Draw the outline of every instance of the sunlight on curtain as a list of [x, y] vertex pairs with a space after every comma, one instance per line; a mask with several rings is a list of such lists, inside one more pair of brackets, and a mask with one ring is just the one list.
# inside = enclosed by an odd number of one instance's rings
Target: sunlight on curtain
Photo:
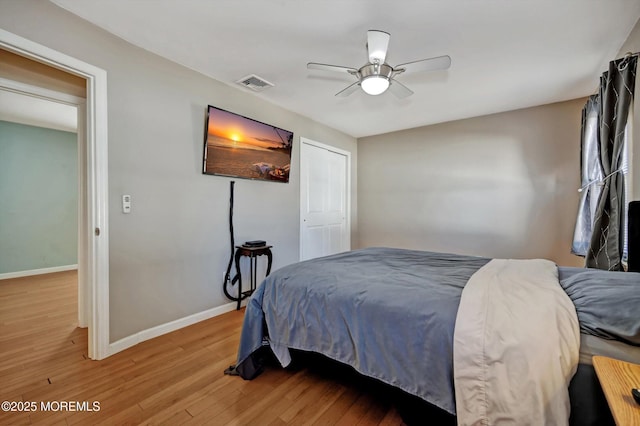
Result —
[[599, 123], [598, 116], [600, 105], [599, 95], [591, 95], [583, 109], [582, 118], [581, 151], [581, 197], [572, 246], [572, 253], [581, 256], [586, 256], [593, 230], [593, 223], [596, 209], [602, 188], [604, 175], [599, 160]]
[[622, 238], [623, 239], [621, 260], [626, 270], [627, 267], [628, 253], [628, 212], [630, 196], [629, 173], [629, 152], [630, 136], [631, 132], [630, 128], [633, 118], [633, 109], [631, 107], [627, 121], [627, 125], [625, 128], [620, 168], [623, 177], [624, 189], [624, 201], [623, 205], [624, 209], [624, 213], [621, 217]]

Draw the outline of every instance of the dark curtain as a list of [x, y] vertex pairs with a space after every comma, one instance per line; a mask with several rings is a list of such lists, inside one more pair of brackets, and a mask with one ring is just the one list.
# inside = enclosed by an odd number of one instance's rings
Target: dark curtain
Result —
[[591, 95], [582, 111], [581, 140], [581, 161], [580, 165], [581, 175], [581, 195], [571, 252], [582, 257], [586, 257], [593, 231], [593, 224], [604, 177], [599, 157], [599, 122], [600, 100], [599, 95]]
[[623, 239], [621, 233], [623, 229], [625, 205], [624, 194], [624, 182], [622, 174], [617, 172], [620, 168], [625, 131], [630, 107], [633, 97], [637, 60], [638, 56], [634, 55], [610, 62], [608, 72], [602, 75], [599, 94], [601, 102], [600, 117], [600, 160], [604, 178], [602, 190], [597, 207], [589, 249], [586, 256], [586, 267], [610, 270], [623, 270], [621, 258]]

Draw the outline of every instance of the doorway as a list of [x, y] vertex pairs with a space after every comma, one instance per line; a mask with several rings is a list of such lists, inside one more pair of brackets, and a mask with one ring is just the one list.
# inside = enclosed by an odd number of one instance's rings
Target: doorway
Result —
[[301, 138], [300, 163], [300, 261], [350, 250], [350, 153], [306, 138]]
[[[2, 184], [2, 198], [6, 201], [2, 215], [2, 247], [5, 252], [1, 262], [3, 279], [30, 276], [78, 269], [77, 302], [76, 316], [80, 327], [87, 328], [86, 302], [84, 298], [86, 285], [84, 265], [79, 265], [78, 258], [83, 256], [85, 245], [80, 231], [84, 225], [81, 221], [86, 210], [83, 186], [85, 165], [84, 132], [85, 98], [42, 88], [11, 80], [0, 78], [0, 118], [3, 122], [3, 149], [5, 153], [0, 160], [6, 179]], [[0, 62], [7, 59], [6, 51], [0, 49]]]
[[107, 108], [106, 71], [6, 31], [0, 29], [0, 48], [9, 52], [71, 75], [79, 77], [86, 81], [86, 103], [80, 103], [78, 109], [85, 128], [78, 137], [85, 141], [82, 145], [84, 152], [79, 154], [84, 160], [79, 162], [84, 168], [81, 176], [83, 200], [78, 202], [83, 206], [79, 219], [79, 239], [82, 243], [78, 250], [78, 267], [83, 276], [79, 278], [79, 306], [79, 316], [85, 315], [79, 323], [85, 323], [88, 328], [88, 356], [92, 359], [101, 359], [110, 355], [109, 340], [108, 279], [108, 200], [107, 185], [108, 181], [107, 162]]

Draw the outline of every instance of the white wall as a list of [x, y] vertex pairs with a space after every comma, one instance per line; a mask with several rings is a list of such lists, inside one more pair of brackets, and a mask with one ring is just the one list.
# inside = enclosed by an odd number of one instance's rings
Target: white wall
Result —
[[[210, 104], [295, 132], [290, 184], [236, 179], [235, 219], [236, 241], [263, 239], [274, 245], [274, 268], [298, 261], [299, 250], [299, 137], [304, 136], [352, 152], [352, 171], [356, 173], [357, 144], [354, 138], [264, 101], [257, 96], [216, 81], [135, 47], [76, 17], [46, 1], [26, 1], [0, 0], [0, 27], [14, 33], [106, 70], [108, 74], [110, 275], [110, 338], [112, 342], [142, 330], [228, 303], [222, 292], [221, 283], [229, 255], [228, 218], [229, 178], [203, 175], [201, 171], [206, 106]], [[357, 232], [356, 181], [354, 177], [352, 188], [352, 233]], [[121, 212], [121, 194], [132, 195], [132, 212], [126, 216]]]
[[585, 99], [571, 101], [358, 139], [359, 247], [382, 245], [494, 257], [521, 258], [539, 257], [551, 259], [562, 265], [582, 265], [582, 259], [569, 254], [578, 201], [580, 133], [581, 110]]

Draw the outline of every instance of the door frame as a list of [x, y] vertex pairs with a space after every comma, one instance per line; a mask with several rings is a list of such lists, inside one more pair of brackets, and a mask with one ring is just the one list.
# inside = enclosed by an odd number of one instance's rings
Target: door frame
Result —
[[79, 230], [86, 245], [84, 253], [78, 255], [78, 268], [84, 271], [87, 292], [81, 297], [86, 303], [88, 334], [88, 354], [89, 358], [98, 360], [109, 356], [109, 308], [108, 203], [108, 151], [107, 122], [107, 74], [104, 70], [4, 30], [0, 29], [0, 47], [11, 52], [86, 79], [85, 145], [86, 151], [85, 155], [86, 175], [84, 193], [86, 200], [79, 223], [84, 223], [84, 229]]
[[77, 116], [76, 136], [77, 142], [77, 198], [78, 202], [76, 227], [78, 231], [77, 240], [77, 257], [76, 261], [78, 273], [77, 281], [78, 303], [78, 326], [82, 328], [88, 328], [88, 303], [87, 299], [86, 262], [84, 258], [86, 254], [86, 217], [86, 140], [85, 136], [86, 118], [86, 99], [81, 97], [7, 79], [0, 77], [0, 90], [71, 106], [76, 108]]
[[302, 174], [303, 156], [305, 152], [305, 146], [311, 146], [322, 149], [342, 155], [346, 156], [346, 180], [345, 184], [346, 188], [345, 212], [346, 222], [345, 226], [348, 239], [348, 250], [351, 250], [351, 152], [337, 148], [333, 146], [312, 140], [304, 137], [300, 137], [300, 157], [299, 161], [300, 169], [299, 220], [299, 260], [302, 260], [304, 231], [304, 221], [303, 214], [305, 194], [303, 192], [305, 189], [301, 178]]

